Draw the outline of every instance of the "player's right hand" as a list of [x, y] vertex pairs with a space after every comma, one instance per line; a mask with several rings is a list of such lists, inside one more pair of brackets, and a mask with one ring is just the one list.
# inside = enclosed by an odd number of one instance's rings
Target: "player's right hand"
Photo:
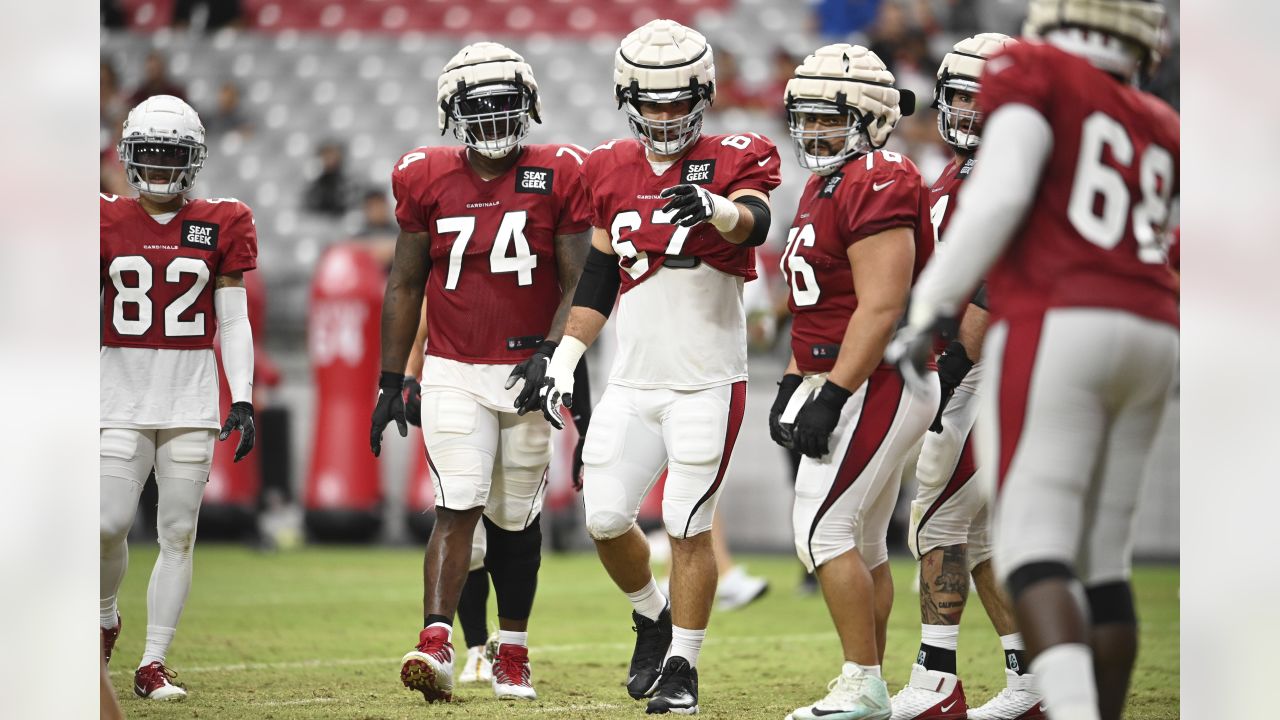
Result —
[[421, 428], [421, 386], [419, 382], [416, 378], [410, 376], [406, 376], [403, 383], [403, 387], [405, 392], [405, 417], [408, 423]]
[[404, 402], [402, 398], [404, 374], [382, 371], [379, 382], [379, 394], [372, 416], [371, 425], [370, 446], [375, 457], [380, 456], [383, 430], [392, 420], [396, 422], [400, 435], [406, 438], [408, 433]]
[[953, 340], [939, 357], [937, 361], [939, 382], [941, 387], [941, 398], [937, 414], [929, 430], [935, 433], [941, 433], [943, 429], [942, 418], [945, 410], [955, 391], [974, 364], [969, 358], [963, 345], [957, 340]]
[[796, 389], [801, 385], [803, 379], [801, 375], [793, 374], [785, 374], [778, 384], [779, 388], [769, 414], [769, 425], [770, 435], [774, 442], [783, 447], [789, 449], [793, 448], [792, 428], [790, 423], [784, 424], [780, 419]]
[[510, 390], [518, 380], [523, 379], [524, 385], [514, 402], [517, 414], [522, 416], [528, 412], [539, 409], [539, 392], [547, 372], [547, 369], [558, 343], [544, 340], [532, 356], [514, 368], [507, 379], [504, 388]]

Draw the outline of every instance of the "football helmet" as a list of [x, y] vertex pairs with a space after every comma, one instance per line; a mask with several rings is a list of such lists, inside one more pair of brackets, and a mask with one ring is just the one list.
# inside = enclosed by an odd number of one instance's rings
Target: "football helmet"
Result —
[[[829, 175], [848, 160], [883, 147], [900, 118], [914, 111], [914, 96], [911, 92], [893, 87], [894, 77], [877, 55], [865, 47], [839, 43], [821, 47], [806, 58], [786, 85], [784, 96], [790, 134], [801, 166], [819, 175]], [[821, 122], [814, 128], [806, 127], [805, 117], [811, 115], [830, 116], [830, 122]], [[833, 147], [834, 141], [844, 141], [838, 149]], [[815, 152], [825, 147], [829, 152], [824, 155]]]
[[1149, 72], [1157, 66], [1165, 41], [1165, 8], [1156, 0], [1031, 0], [1022, 33], [1029, 38], [1043, 37], [1055, 30], [1077, 31], [1067, 33], [1062, 39], [1070, 44], [1066, 49], [1087, 59], [1099, 69], [1129, 78], [1138, 71]]
[[[642, 144], [657, 155], [669, 156], [678, 154], [695, 141], [700, 134], [705, 110], [713, 102], [715, 91], [715, 72], [712, 49], [703, 35], [674, 21], [658, 19], [650, 22], [633, 31], [625, 37], [615, 54], [614, 77], [616, 99], [619, 107], [625, 110], [632, 133]], [[646, 118], [640, 111], [639, 102], [669, 103], [691, 100], [691, 111], [680, 117], [666, 120]]]
[[530, 118], [540, 123], [540, 101], [537, 84], [531, 68], [518, 53], [500, 44], [492, 42], [479, 42], [464, 47], [446, 65], [438, 81], [439, 124], [442, 135], [452, 126], [455, 135], [464, 145], [480, 154], [493, 159], [504, 157], [519, 145], [528, 132]]
[[952, 103], [957, 91], [976, 97], [980, 89], [979, 80], [987, 58], [1003, 47], [1014, 42], [1013, 38], [999, 33], [982, 33], [960, 41], [954, 45], [952, 52], [946, 54], [938, 70], [932, 106], [938, 110], [938, 130], [945, 142], [960, 152], [971, 152], [979, 145], [982, 114], [974, 108], [959, 108]]
[[123, 127], [122, 137], [117, 146], [117, 151], [124, 168], [127, 182], [142, 194], [152, 199], [163, 202], [189, 191], [207, 156], [204, 128], [195, 110], [181, 99], [168, 95], [155, 95], [144, 100], [129, 112]]

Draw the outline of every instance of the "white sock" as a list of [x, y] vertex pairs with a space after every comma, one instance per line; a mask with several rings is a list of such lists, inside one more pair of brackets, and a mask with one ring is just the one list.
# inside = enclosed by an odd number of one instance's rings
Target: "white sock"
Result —
[[451, 643], [453, 629], [453, 625], [440, 622], [436, 622], [427, 626], [428, 629], [433, 628], [441, 628], [445, 630], [447, 636], [447, 640]]
[[528, 631], [522, 632], [499, 630], [498, 639], [500, 645], [515, 645], [527, 647]]
[[144, 654], [139, 667], [145, 666], [157, 661], [163, 663], [167, 649], [173, 640], [176, 628], [148, 625], [146, 633], [146, 641]]
[[922, 624], [921, 640], [922, 644], [941, 649], [955, 651], [958, 649], [959, 625], [938, 625]]
[[881, 665], [862, 665], [848, 661], [842, 664], [842, 673], [846, 675], [852, 675], [855, 668], [860, 670], [865, 674], [874, 677], [882, 679]]
[[999, 639], [1003, 650], [1008, 651], [1025, 651], [1025, 645], [1019, 631], [1008, 635], [1001, 635]]
[[100, 599], [100, 627], [103, 629], [111, 629], [116, 627], [118, 614], [116, 598], [114, 595], [112, 597]]
[[1032, 670], [1037, 675], [1037, 684], [1044, 697], [1044, 704], [1051, 708], [1053, 720], [1100, 720], [1091, 649], [1087, 645], [1078, 643], [1065, 643], [1053, 646], [1040, 653], [1031, 664]]
[[655, 579], [651, 578], [649, 582], [644, 588], [634, 592], [626, 594], [634, 609], [637, 613], [651, 620], [656, 620], [667, 605], [667, 599], [660, 590]]
[[688, 629], [673, 625], [672, 632], [672, 641], [667, 654], [667, 658], [674, 657], [681, 657], [687, 660], [691, 667], [696, 667], [701, 646], [705, 638], [706, 630], [702, 629], [698, 630]]

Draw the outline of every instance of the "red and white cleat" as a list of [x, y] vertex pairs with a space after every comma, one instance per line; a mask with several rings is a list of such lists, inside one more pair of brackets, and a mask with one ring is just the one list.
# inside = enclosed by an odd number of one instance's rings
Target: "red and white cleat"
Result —
[[453, 648], [449, 640], [449, 632], [442, 627], [431, 627], [421, 630], [418, 645], [402, 658], [401, 679], [404, 686], [414, 691], [421, 692], [427, 702], [447, 701], [451, 700], [453, 687]]
[[501, 644], [492, 666], [492, 686], [497, 697], [501, 699], [521, 699], [534, 700], [537, 696], [531, 682], [531, 673], [527, 647], [509, 644]]
[[969, 720], [1044, 720], [1048, 717], [1041, 696], [1035, 688], [1032, 674], [1019, 675], [1012, 671], [1006, 669], [1007, 687], [985, 704], [969, 711]]
[[118, 639], [122, 625], [121, 617], [117, 612], [116, 623], [115, 627], [109, 629], [105, 628], [101, 628], [101, 639], [103, 656], [104, 662], [109, 664], [111, 659], [114, 647]]
[[188, 697], [185, 688], [171, 682], [177, 674], [157, 660], [136, 669], [134, 683], [134, 691], [140, 698], [155, 700], [179, 701]]
[[913, 664], [910, 682], [892, 698], [892, 720], [965, 720], [968, 712], [963, 687], [957, 676], [947, 673], [929, 670], [918, 664]]

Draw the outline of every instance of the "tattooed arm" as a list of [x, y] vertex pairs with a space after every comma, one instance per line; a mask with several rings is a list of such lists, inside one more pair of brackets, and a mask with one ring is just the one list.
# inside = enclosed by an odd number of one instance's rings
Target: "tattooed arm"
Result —
[[427, 233], [411, 233], [401, 232], [397, 240], [391, 275], [387, 284], [384, 297], [381, 320], [381, 367], [384, 372], [403, 373], [419, 326], [425, 284], [431, 268], [429, 253], [429, 237]]

